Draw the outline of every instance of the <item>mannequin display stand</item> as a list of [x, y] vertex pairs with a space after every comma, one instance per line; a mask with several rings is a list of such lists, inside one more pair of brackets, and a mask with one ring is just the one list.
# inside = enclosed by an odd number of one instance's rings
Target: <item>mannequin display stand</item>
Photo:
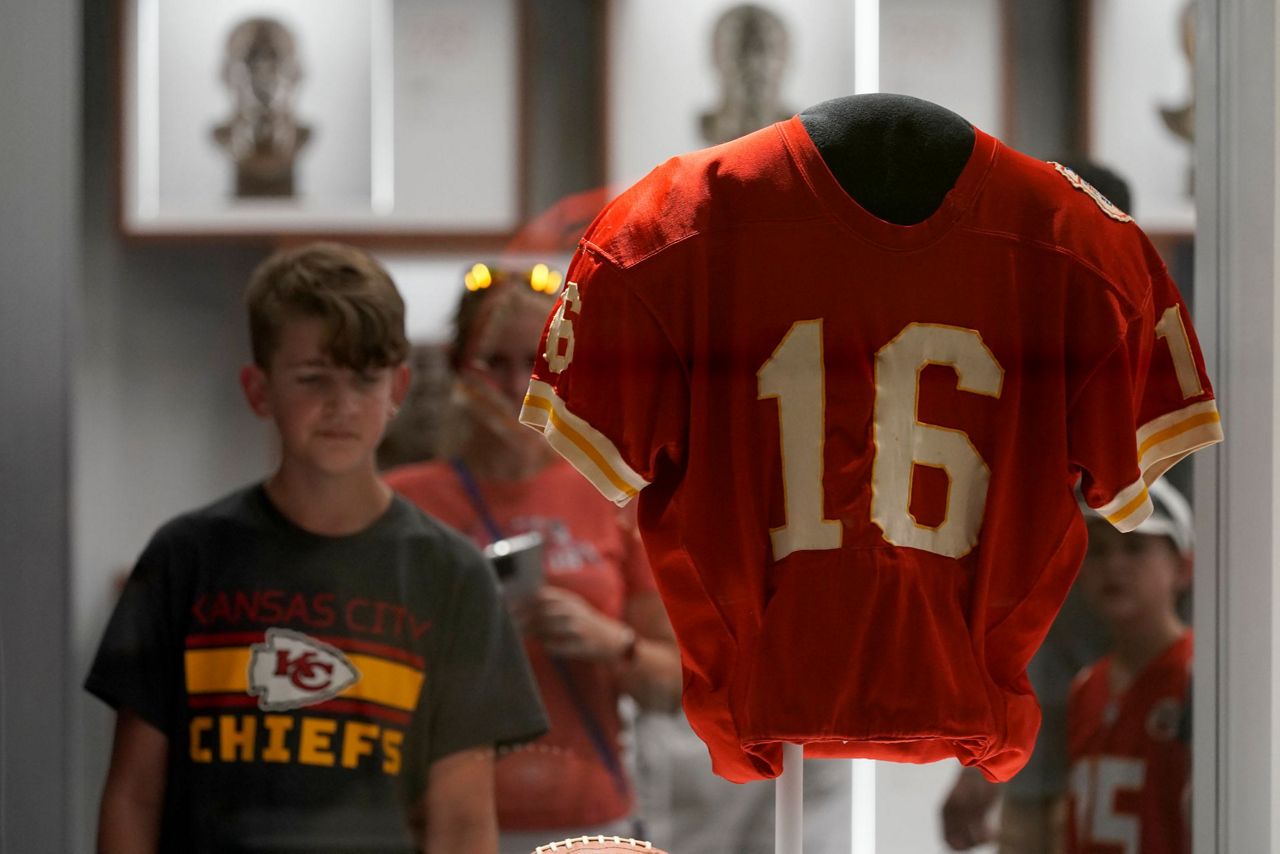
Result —
[[963, 170], [974, 147], [975, 135], [972, 125], [957, 114], [935, 104], [906, 95], [870, 94], [844, 97], [823, 102], [800, 112], [799, 118], [834, 177], [854, 201], [880, 219], [898, 225], [910, 225], [924, 221], [937, 210]]
[[775, 779], [775, 854], [803, 854], [803, 745], [783, 744], [783, 773]]
[[[962, 171], [972, 151], [975, 137], [972, 125], [954, 112], [914, 97], [890, 94], [870, 94], [837, 98], [809, 107], [798, 116], [831, 172], [850, 197], [870, 213], [887, 222], [904, 226], [922, 222], [935, 212]], [[803, 854], [803, 745], [783, 744], [783, 772], [775, 782], [775, 854]]]

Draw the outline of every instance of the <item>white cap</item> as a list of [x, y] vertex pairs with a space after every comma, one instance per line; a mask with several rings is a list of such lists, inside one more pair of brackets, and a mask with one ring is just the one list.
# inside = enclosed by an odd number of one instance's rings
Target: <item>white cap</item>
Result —
[[1147, 488], [1153, 507], [1153, 513], [1136, 528], [1135, 532], [1148, 535], [1169, 537], [1183, 556], [1190, 556], [1194, 550], [1194, 533], [1191, 508], [1182, 494], [1164, 479], [1159, 479]]
[[[1194, 550], [1194, 533], [1190, 506], [1182, 494], [1163, 478], [1147, 487], [1153, 510], [1147, 518], [1131, 532], [1152, 536], [1166, 536], [1172, 541], [1180, 554], [1190, 556]], [[1081, 501], [1080, 505], [1086, 516], [1102, 518], [1098, 512]]]

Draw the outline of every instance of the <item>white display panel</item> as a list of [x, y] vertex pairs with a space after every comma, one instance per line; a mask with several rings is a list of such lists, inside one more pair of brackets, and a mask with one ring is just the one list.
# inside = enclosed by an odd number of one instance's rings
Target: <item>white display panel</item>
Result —
[[915, 96], [945, 106], [988, 133], [1001, 138], [1004, 134], [1004, 80], [1003, 3], [999, 0], [897, 0], [881, 3], [880, 20], [881, 91]]
[[1091, 0], [1087, 54], [1088, 151], [1092, 158], [1125, 176], [1131, 185], [1134, 217], [1147, 232], [1190, 233], [1194, 228], [1194, 204], [1191, 194], [1192, 144], [1168, 128], [1160, 111], [1184, 111], [1192, 102], [1193, 65], [1185, 50], [1182, 16], [1188, 0]]

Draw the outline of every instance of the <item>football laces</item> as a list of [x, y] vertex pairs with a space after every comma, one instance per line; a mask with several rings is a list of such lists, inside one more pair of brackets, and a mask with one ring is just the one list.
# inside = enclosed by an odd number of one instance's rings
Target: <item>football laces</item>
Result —
[[[648, 851], [654, 854], [666, 854], [648, 842], [625, 837], [596, 835], [571, 838], [539, 846], [533, 854], [551, 854], [555, 852], [596, 851], [605, 854], [613, 852]], [[598, 848], [597, 845], [608, 845], [604, 848]]]

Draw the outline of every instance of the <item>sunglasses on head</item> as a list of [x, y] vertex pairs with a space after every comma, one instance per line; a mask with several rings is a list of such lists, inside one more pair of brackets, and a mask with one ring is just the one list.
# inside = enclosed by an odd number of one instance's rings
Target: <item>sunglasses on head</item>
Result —
[[464, 280], [467, 291], [473, 293], [485, 290], [493, 286], [511, 282], [522, 284], [537, 293], [552, 295], [557, 293], [563, 281], [563, 274], [542, 263], [536, 264], [526, 272], [491, 267], [483, 263], [475, 263], [465, 275]]

